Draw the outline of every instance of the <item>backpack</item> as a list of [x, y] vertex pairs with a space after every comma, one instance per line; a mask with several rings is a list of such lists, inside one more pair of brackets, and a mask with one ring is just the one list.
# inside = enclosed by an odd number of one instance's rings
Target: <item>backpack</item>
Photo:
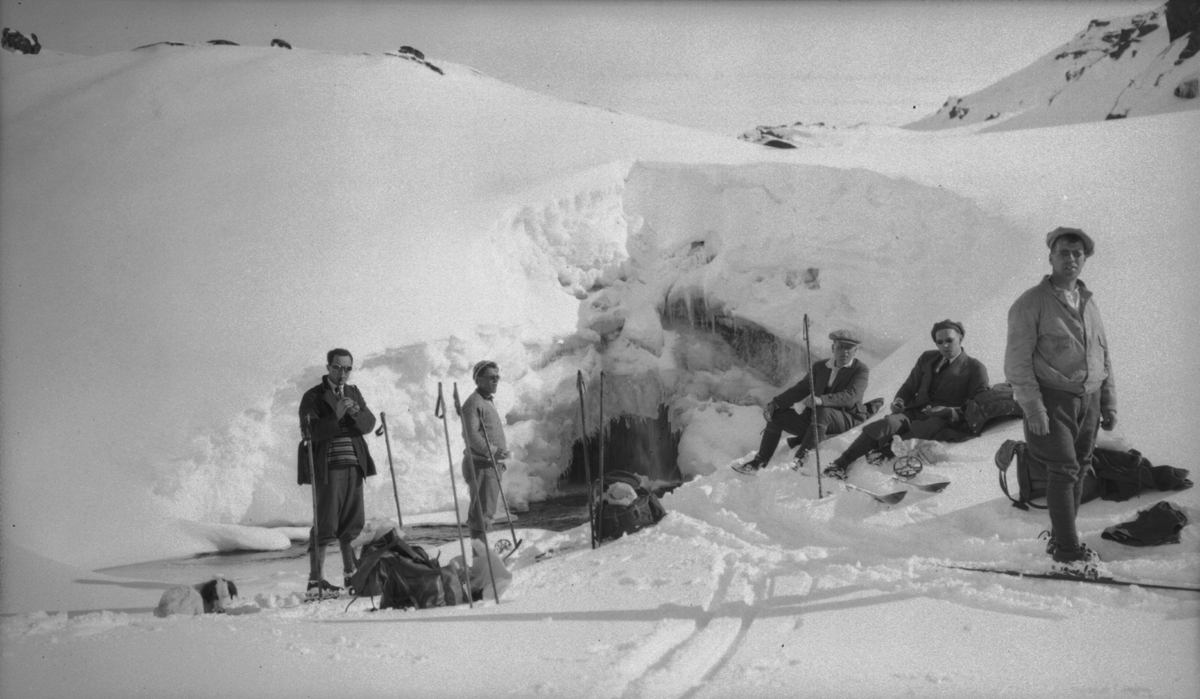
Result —
[[603, 498], [603, 491], [595, 496], [598, 504], [597, 511], [598, 525], [596, 529], [600, 541], [615, 539], [653, 525], [662, 519], [666, 514], [666, 510], [654, 494], [642, 486], [639, 478], [630, 472], [618, 471], [605, 472], [603, 483], [604, 492], [617, 483], [631, 487], [636, 496], [631, 503], [625, 505], [606, 502]]
[[1008, 383], [998, 383], [968, 400], [965, 406], [965, 417], [970, 432], [975, 435], [981, 434], [987, 424], [994, 420], [1005, 418], [1014, 418], [1023, 417], [1023, 411], [1015, 399], [1012, 386]]
[[1105, 500], [1116, 501], [1125, 501], [1137, 495], [1143, 490], [1153, 488], [1161, 491], [1189, 489], [1193, 484], [1188, 478], [1189, 470], [1167, 466], [1155, 466], [1135, 449], [1121, 451], [1097, 447], [1093, 453], [1093, 466], [1100, 483], [1100, 497]]
[[356, 598], [380, 596], [379, 609], [425, 608], [455, 605], [467, 602], [468, 594], [457, 572], [451, 567], [442, 568], [437, 560], [431, 559], [421, 546], [407, 544], [393, 529], [386, 534], [363, 546], [358, 569], [350, 579]]
[[[1045, 505], [1032, 502], [1036, 498], [1042, 498], [1046, 496], [1048, 478], [1045, 466], [1028, 455], [1026, 443], [1007, 439], [998, 450], [994, 458], [995, 463], [999, 470], [999, 484], [1002, 491], [1012, 502], [1012, 506], [1026, 511], [1031, 508], [1047, 510]], [[1100, 487], [1094, 475], [1089, 471], [1085, 475], [1081, 502], [1088, 502], [1100, 496]], [[1015, 455], [1016, 459], [1016, 475], [1018, 496], [1014, 498], [1010, 491], [1006, 475]]]
[[[1136, 450], [1121, 451], [1097, 447], [1093, 451], [1092, 470], [1084, 475], [1082, 503], [1098, 498], [1113, 501], [1127, 500], [1150, 488], [1161, 490], [1182, 490], [1192, 487], [1188, 470], [1167, 466], [1154, 466]], [[995, 462], [999, 470], [1000, 487], [1017, 508], [1027, 510], [1031, 508], [1046, 509], [1044, 505], [1035, 504], [1031, 500], [1045, 496], [1047, 476], [1045, 467], [1027, 454], [1027, 445], [1023, 442], [1007, 439], [996, 453]], [[1015, 499], [1010, 492], [1007, 481], [1007, 471], [1015, 455], [1017, 463], [1016, 472], [1019, 496]]]

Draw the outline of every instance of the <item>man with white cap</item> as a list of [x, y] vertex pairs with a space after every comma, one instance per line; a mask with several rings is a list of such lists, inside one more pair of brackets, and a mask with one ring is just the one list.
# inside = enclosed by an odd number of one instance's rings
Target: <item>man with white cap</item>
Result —
[[[862, 341], [858, 333], [849, 330], [837, 330], [830, 333], [832, 356], [829, 360], [813, 363], [812, 373], [773, 399], [764, 409], [764, 417], [767, 421], [757, 454], [748, 462], [734, 465], [735, 471], [749, 475], [766, 466], [774, 454], [783, 432], [798, 435], [801, 439], [795, 462], [797, 466], [803, 465], [806, 455], [827, 436], [843, 433], [866, 420], [868, 413], [862, 402], [869, 378], [869, 368], [854, 356]], [[805, 409], [799, 414], [791, 407], [801, 402]]]
[[1098, 307], [1079, 276], [1095, 249], [1094, 241], [1079, 228], [1058, 227], [1045, 236], [1052, 270], [1039, 284], [1023, 293], [1010, 308], [1004, 372], [1025, 415], [1024, 428], [1028, 456], [1046, 467], [1048, 480], [1046, 502], [1052, 528], [1046, 553], [1072, 573], [1091, 574], [1100, 560], [1097, 554], [1079, 540], [1075, 520], [1080, 505], [1085, 474], [1090, 469], [1098, 429], [1112, 430], [1116, 424], [1116, 392], [1108, 343]]
[[474, 366], [472, 373], [477, 388], [465, 401], [462, 407], [462, 416], [466, 446], [461, 471], [470, 488], [471, 498], [468, 511], [468, 527], [472, 537], [482, 541], [491, 524], [499, 499], [500, 480], [506, 467], [504, 463], [511, 455], [507, 449], [503, 423], [492, 400], [501, 378], [497, 362], [483, 359]]
[[961, 429], [965, 422], [965, 406], [968, 400], [989, 387], [987, 368], [978, 360], [968, 356], [961, 346], [966, 330], [961, 322], [947, 319], [934, 324], [930, 334], [937, 348], [921, 354], [905, 382], [897, 392], [891, 404], [891, 414], [866, 426], [854, 441], [823, 473], [832, 477], [844, 479], [850, 465], [859, 458], [873, 451], [886, 449], [894, 437], [955, 442], [971, 438], [971, 432]]

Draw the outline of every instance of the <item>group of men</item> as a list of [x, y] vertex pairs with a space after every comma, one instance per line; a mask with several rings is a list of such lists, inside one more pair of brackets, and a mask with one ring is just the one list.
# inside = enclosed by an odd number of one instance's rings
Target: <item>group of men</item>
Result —
[[[1047, 507], [1052, 526], [1046, 551], [1058, 563], [1088, 566], [1098, 562], [1098, 555], [1079, 539], [1075, 522], [1099, 429], [1112, 430], [1116, 423], [1116, 393], [1108, 344], [1100, 314], [1091, 293], [1078, 277], [1095, 250], [1094, 240], [1079, 228], [1058, 227], [1046, 235], [1051, 271], [1041, 282], [1021, 295], [1009, 310], [1004, 371], [1023, 413], [1028, 456], [1045, 466], [1048, 474]], [[822, 473], [844, 480], [851, 465], [862, 456], [877, 462], [888, 450], [893, 437], [955, 442], [972, 437], [965, 427], [967, 402], [990, 387], [986, 366], [963, 351], [964, 324], [947, 319], [935, 324], [930, 333], [936, 349], [923, 352], [890, 404], [890, 415], [865, 425], [850, 445]], [[832, 358], [814, 364], [810, 374], [769, 402], [764, 411], [766, 421], [758, 451], [750, 460], [732, 467], [748, 475], [768, 465], [784, 431], [796, 435], [799, 445], [792, 463], [794, 469], [804, 468], [808, 454], [828, 436], [844, 433], [867, 421], [870, 411], [862, 404], [870, 371], [855, 355], [863, 340], [855, 331], [839, 330], [830, 333]]]
[[[347, 382], [354, 369], [351, 351], [339, 347], [327, 352], [327, 374], [303, 395], [298, 412], [305, 442], [298, 459], [298, 483], [313, 485], [314, 521], [309, 540], [309, 575], [305, 597], [323, 599], [339, 596], [344, 588], [349, 589], [357, 564], [353, 543], [365, 526], [363, 480], [377, 473], [364, 437], [374, 429], [376, 419], [357, 387]], [[501, 378], [497, 363], [487, 360], [476, 363], [472, 373], [477, 388], [462, 404], [463, 435], [467, 443], [461, 469], [470, 491], [468, 526], [472, 538], [484, 540], [499, 501], [500, 478], [509, 455], [503, 424], [492, 400]], [[326, 547], [335, 541], [339, 544], [343, 568], [343, 587], [327, 582], [323, 570]]]
[[[1060, 227], [1046, 235], [1051, 273], [1017, 299], [1009, 311], [1004, 372], [1023, 411], [1027, 454], [1045, 466], [1048, 473], [1047, 506], [1052, 526], [1047, 551], [1057, 563], [1096, 564], [1098, 555], [1079, 540], [1075, 521], [1099, 428], [1112, 430], [1116, 422], [1116, 394], [1107, 340], [1096, 303], [1079, 277], [1096, 245], [1081, 229]], [[357, 565], [352, 543], [364, 527], [363, 479], [377, 474], [364, 438], [377, 422], [357, 387], [347, 382], [353, 370], [353, 355], [341, 347], [327, 353], [327, 374], [301, 398], [299, 413], [302, 431], [312, 450], [311, 462], [301, 455], [298, 482], [314, 484], [314, 523], [309, 548], [310, 570], [307, 593], [311, 597], [337, 596], [342, 590], [324, 579], [323, 562], [326, 545], [338, 541], [347, 588]], [[990, 386], [986, 367], [963, 350], [964, 324], [948, 319], [935, 324], [930, 333], [936, 348], [923, 353], [891, 402], [889, 415], [865, 425], [850, 445], [823, 473], [843, 480], [856, 459], [885, 451], [894, 437], [956, 442], [972, 436], [964, 427], [966, 402]], [[826, 437], [846, 432], [866, 422], [871, 413], [863, 401], [870, 369], [855, 356], [863, 338], [849, 329], [831, 332], [831, 358], [813, 365], [810, 374], [769, 402], [763, 411], [766, 424], [756, 456], [734, 468], [749, 475], [769, 464], [785, 431], [798, 437], [794, 467], [803, 468], [807, 457]], [[483, 539], [495, 513], [507, 450], [504, 425], [492, 401], [501, 377], [497, 363], [484, 360], [472, 367], [476, 389], [462, 405], [465, 447], [461, 470], [471, 492], [468, 525], [472, 538]]]

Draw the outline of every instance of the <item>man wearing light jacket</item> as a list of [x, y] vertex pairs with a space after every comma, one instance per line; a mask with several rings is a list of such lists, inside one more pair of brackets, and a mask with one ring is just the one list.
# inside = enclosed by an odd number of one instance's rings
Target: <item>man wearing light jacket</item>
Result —
[[1086, 574], [1100, 561], [1095, 552], [1079, 541], [1075, 521], [1082, 495], [1084, 476], [1090, 468], [1098, 429], [1112, 430], [1116, 423], [1116, 394], [1108, 343], [1098, 307], [1079, 276], [1095, 249], [1094, 241], [1080, 229], [1060, 227], [1046, 235], [1052, 272], [1037, 285], [1023, 293], [1009, 309], [1005, 372], [1025, 415], [1024, 430], [1029, 456], [1046, 467], [1048, 479], [1046, 500], [1052, 529], [1047, 551], [1054, 560]]
[[988, 373], [982, 362], [968, 355], [961, 347], [966, 330], [961, 322], [946, 319], [935, 324], [930, 335], [937, 348], [922, 353], [892, 402], [890, 415], [879, 421], [868, 424], [850, 446], [823, 473], [832, 477], [844, 479], [850, 465], [861, 456], [888, 447], [893, 437], [956, 442], [970, 438], [971, 434], [961, 429], [965, 422], [965, 404], [972, 398], [989, 387]]
[[509, 458], [502, 421], [492, 401], [500, 380], [498, 365], [489, 359], [477, 363], [473, 369], [473, 377], [478, 389], [467, 398], [462, 407], [462, 418], [466, 445], [461, 469], [463, 477], [469, 485], [471, 496], [468, 513], [468, 525], [472, 538], [483, 540], [495, 513], [499, 497], [500, 480], [506, 467], [504, 461]]

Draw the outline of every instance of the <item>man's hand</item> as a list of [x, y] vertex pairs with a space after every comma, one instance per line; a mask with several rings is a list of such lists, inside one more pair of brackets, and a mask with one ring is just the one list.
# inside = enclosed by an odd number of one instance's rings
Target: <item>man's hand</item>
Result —
[[817, 405], [815, 396], [810, 395], [802, 399], [801, 403], [807, 408], [813, 408]]
[[892, 414], [903, 412], [905, 404], [903, 399], [899, 398], [895, 398], [892, 402], [890, 407]]
[[494, 457], [497, 462], [503, 461], [511, 457], [511, 453], [506, 449], [497, 447], [494, 453]]
[[1043, 411], [1026, 417], [1026, 426], [1030, 433], [1039, 436], [1043, 436], [1049, 433], [1050, 428], [1048, 414]]
[[939, 417], [949, 419], [953, 416], [953, 411], [951, 408], [943, 406], [927, 406], [922, 410], [923, 414], [932, 417]]
[[1108, 410], [1110, 411], [1102, 411], [1102, 415], [1100, 423], [1101, 427], [1104, 431], [1112, 431], [1115, 427], [1117, 423], [1117, 416], [1114, 411]]
[[339, 400], [335, 406], [336, 415], [339, 421], [344, 416], [347, 411], [351, 411], [353, 415], [358, 412], [358, 407], [356, 402], [352, 398], [344, 397]]
[[774, 402], [769, 402], [765, 407], [763, 411], [763, 415], [765, 420], [770, 421], [774, 413], [778, 409]]

